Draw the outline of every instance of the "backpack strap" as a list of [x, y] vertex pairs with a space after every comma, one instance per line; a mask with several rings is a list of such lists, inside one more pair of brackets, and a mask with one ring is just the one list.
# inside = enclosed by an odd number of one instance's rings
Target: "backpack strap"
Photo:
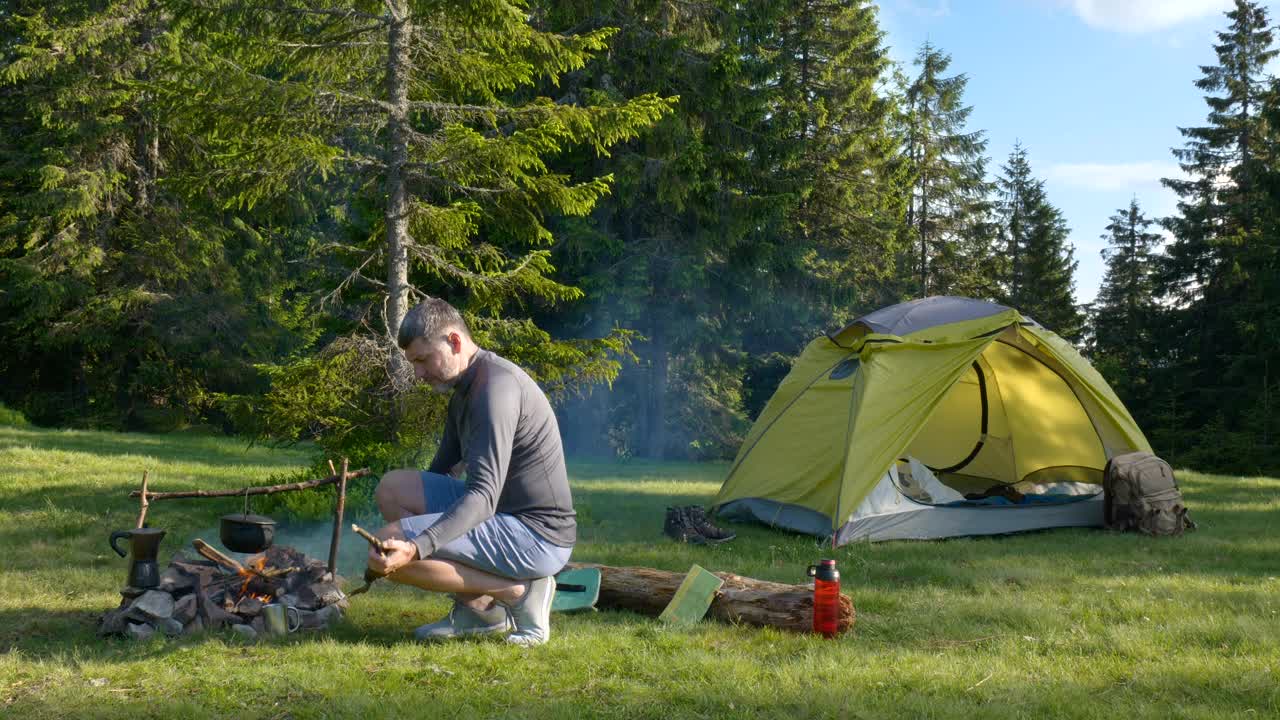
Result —
[[1184, 506], [1179, 506], [1178, 511], [1184, 531], [1194, 531], [1198, 529], [1197, 523], [1190, 518], [1187, 508]]

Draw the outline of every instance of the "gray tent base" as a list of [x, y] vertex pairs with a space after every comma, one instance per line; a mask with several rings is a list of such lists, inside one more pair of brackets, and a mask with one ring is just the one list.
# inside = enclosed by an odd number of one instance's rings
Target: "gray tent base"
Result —
[[[943, 506], [918, 503], [907, 499], [893, 512], [861, 516], [857, 513], [835, 533], [835, 545], [843, 545], [854, 541], [927, 540], [962, 536], [997, 535], [1060, 527], [1100, 527], [1104, 526], [1103, 495], [1099, 493], [1088, 498], [1056, 504], [977, 506]], [[731, 501], [718, 508], [719, 517], [730, 520], [756, 521], [771, 526], [826, 538], [832, 535], [832, 523], [829, 517], [811, 509], [761, 498], [745, 498]]]

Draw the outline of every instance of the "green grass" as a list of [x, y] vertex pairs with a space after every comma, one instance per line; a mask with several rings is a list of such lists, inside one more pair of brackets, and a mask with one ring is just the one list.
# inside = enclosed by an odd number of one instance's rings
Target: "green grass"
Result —
[[[383, 583], [354, 600], [345, 622], [327, 634], [245, 645], [221, 634], [141, 642], [96, 638], [96, 616], [117, 605], [126, 564], [106, 546], [110, 531], [131, 526], [138, 508], [126, 495], [150, 467], [154, 490], [245, 486], [305, 465], [306, 455], [199, 436], [149, 436], [0, 427], [0, 718], [186, 718], [576, 717], [1121, 718], [1266, 718], [1280, 716], [1280, 527], [1280, 480], [1183, 474], [1184, 493], [1201, 530], [1182, 539], [1157, 539], [1084, 530], [1060, 530], [1011, 537], [849, 546], [834, 552], [859, 616], [854, 631], [836, 640], [706, 622], [691, 630], [670, 629], [650, 618], [617, 612], [555, 617], [553, 642], [532, 652], [483, 641], [426, 647], [409, 641], [411, 628], [445, 612], [444, 599]], [[712, 548], [676, 545], [660, 535], [665, 506], [705, 502], [716, 492], [724, 465], [570, 463], [582, 524], [575, 560], [686, 570], [692, 564], [781, 582], [802, 582], [806, 566], [829, 553], [809, 538], [740, 525], [738, 541]], [[199, 535], [215, 541], [217, 517], [239, 506], [235, 501], [189, 500], [153, 503], [150, 522], [168, 530], [161, 561]], [[329, 526], [319, 523], [282, 529], [283, 540], [325, 557]], [[341, 571], [358, 578], [362, 546], [347, 532]]]

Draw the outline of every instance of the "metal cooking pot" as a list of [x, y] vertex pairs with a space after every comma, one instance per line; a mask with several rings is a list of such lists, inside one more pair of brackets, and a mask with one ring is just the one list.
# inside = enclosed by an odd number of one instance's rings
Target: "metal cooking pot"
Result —
[[220, 540], [225, 547], [233, 551], [243, 553], [259, 553], [269, 548], [273, 542], [276, 522], [269, 517], [244, 513], [235, 513], [222, 516], [220, 523]]
[[223, 545], [233, 551], [243, 553], [261, 553], [272, 545], [274, 537], [275, 521], [268, 517], [249, 513], [249, 488], [245, 488], [244, 497], [244, 508], [242, 513], [223, 515], [220, 522], [220, 539]]

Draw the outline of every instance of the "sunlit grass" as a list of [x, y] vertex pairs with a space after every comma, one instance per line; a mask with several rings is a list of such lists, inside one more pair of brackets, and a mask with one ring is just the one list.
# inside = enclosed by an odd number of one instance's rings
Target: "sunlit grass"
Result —
[[[670, 630], [651, 618], [617, 612], [555, 617], [553, 642], [530, 652], [486, 641], [427, 647], [409, 641], [411, 628], [444, 613], [447, 600], [383, 583], [353, 601], [346, 622], [328, 633], [246, 645], [220, 634], [139, 643], [95, 637], [97, 615], [117, 604], [126, 564], [106, 546], [110, 531], [133, 525], [138, 504], [126, 496], [149, 467], [154, 489], [237, 488], [305, 467], [307, 452], [250, 448], [233, 440], [199, 436], [149, 436], [0, 427], [0, 717], [26, 718], [583, 717], [1116, 718], [1263, 718], [1280, 716], [1280, 527], [1280, 480], [1181, 473], [1184, 492], [1201, 531], [1180, 539], [1155, 539], [1080, 529], [937, 542], [856, 544], [831, 552], [810, 538], [739, 525], [737, 541], [716, 547], [677, 546], [660, 535], [664, 510], [668, 505], [704, 503], [714, 494], [727, 466], [714, 464], [570, 463], [581, 523], [577, 560], [684, 570], [691, 564], [782, 582], [803, 583], [805, 568], [821, 556], [836, 556], [859, 617], [854, 631], [834, 642], [772, 630], [705, 623], [691, 630]], [[240, 506], [237, 500], [189, 500], [153, 503], [150, 522], [167, 530], [161, 560], [199, 536], [216, 541], [217, 517]], [[318, 522], [282, 527], [282, 540], [323, 558], [332, 526]], [[339, 567], [358, 578], [363, 546], [347, 532]]]

